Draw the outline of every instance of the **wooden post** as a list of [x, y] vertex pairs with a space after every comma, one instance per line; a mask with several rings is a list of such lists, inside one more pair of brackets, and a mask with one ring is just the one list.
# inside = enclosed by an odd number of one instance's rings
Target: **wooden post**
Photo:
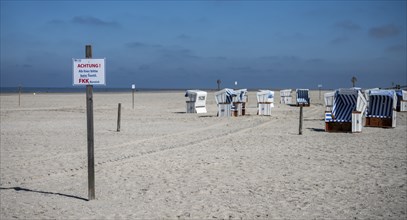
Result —
[[321, 87], [319, 87], [319, 100], [321, 100]]
[[299, 126], [299, 135], [302, 135], [302, 130], [303, 116], [303, 106], [301, 103], [300, 107], [300, 111]]
[[132, 109], [134, 109], [134, 89], [132, 89]]
[[19, 87], [19, 100], [18, 98], [19, 102], [18, 100], [19, 106], [20, 108], [21, 104], [21, 84]]
[[[88, 166], [88, 196], [89, 200], [91, 200], [95, 199], [95, 183], [94, 160], [94, 134], [93, 111], [93, 85], [87, 85], [86, 88], [86, 97], [87, 119], [87, 134]], [[92, 52], [91, 45], [86, 45], [86, 58], [92, 58]]]
[[119, 103], [118, 106], [118, 111], [117, 126], [117, 132], [121, 131], [120, 130], [120, 126], [121, 116], [121, 103]]

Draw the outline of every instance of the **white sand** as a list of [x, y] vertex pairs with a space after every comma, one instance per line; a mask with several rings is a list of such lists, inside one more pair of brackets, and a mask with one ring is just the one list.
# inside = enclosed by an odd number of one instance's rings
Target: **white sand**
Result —
[[[323, 116], [324, 110], [323, 101], [318, 99], [318, 91], [311, 93], [312, 106], [304, 109], [304, 124], [303, 135], [298, 135], [299, 108], [278, 104], [279, 96], [271, 117], [257, 115], [255, 92], [249, 92], [248, 116], [233, 118], [217, 118], [213, 92], [208, 94], [208, 113], [203, 115], [185, 114], [185, 100], [183, 92], [137, 93], [135, 109], [131, 107], [131, 93], [94, 93], [96, 200], [88, 201], [86, 113], [85, 94], [23, 94], [22, 106], [18, 108], [18, 94], [1, 94], [1, 140], [0, 219], [114, 219], [179, 219], [259, 219], [270, 218], [309, 219], [313, 218], [338, 219], [366, 218], [373, 219], [405, 219], [407, 215], [407, 135], [407, 113], [398, 113], [397, 127], [393, 129], [369, 128], [364, 127], [361, 134], [323, 132], [324, 126]], [[122, 102], [122, 115], [121, 132], [116, 132], [117, 104]]]

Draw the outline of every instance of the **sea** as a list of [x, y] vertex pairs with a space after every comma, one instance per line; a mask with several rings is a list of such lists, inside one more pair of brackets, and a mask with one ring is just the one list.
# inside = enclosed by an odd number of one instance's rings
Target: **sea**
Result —
[[[18, 92], [25, 93], [82, 93], [86, 92], [86, 87], [0, 87], [0, 93], [20, 93]], [[114, 93], [127, 92], [132, 92], [132, 88], [119, 88], [99, 87], [93, 87], [93, 92], [105, 92], [109, 93], [110, 92]], [[138, 88], [133, 91], [140, 92], [153, 92], [172, 91], [177, 92], [181, 91], [185, 91], [188, 89], [178, 88]], [[215, 89], [202, 89], [208, 91], [215, 91]]]

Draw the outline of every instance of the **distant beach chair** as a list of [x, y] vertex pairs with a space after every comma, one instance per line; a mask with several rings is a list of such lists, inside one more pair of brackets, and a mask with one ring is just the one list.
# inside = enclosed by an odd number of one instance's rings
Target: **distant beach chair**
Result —
[[368, 94], [369, 98], [369, 102], [366, 115], [366, 122], [365, 126], [374, 127], [396, 127], [396, 111], [397, 101], [396, 92], [393, 90], [371, 90]]
[[309, 89], [296, 89], [296, 98], [297, 106], [301, 106], [299, 105], [306, 106], [310, 106]]
[[187, 90], [185, 95], [189, 100], [186, 101], [186, 113], [207, 113], [206, 106], [207, 92], [199, 90]]
[[292, 90], [290, 89], [286, 89], [284, 90], [280, 90], [280, 103], [283, 104], [288, 104], [288, 105], [292, 104], [292, 98], [291, 94]]
[[328, 132], [362, 132], [362, 119], [363, 113], [366, 108], [367, 102], [362, 93], [360, 89], [350, 88], [352, 89], [340, 89], [336, 90], [333, 98], [332, 111], [325, 111], [325, 130]]
[[232, 105], [233, 97], [237, 95], [237, 94], [233, 89], [225, 88], [215, 93], [215, 98], [218, 108], [218, 114], [217, 112], [218, 117], [230, 117], [232, 113], [231, 108], [232, 110]]
[[324, 98], [326, 110], [324, 110], [330, 112], [332, 111], [333, 103], [335, 92], [329, 92], [324, 94]]
[[403, 90], [396, 90], [397, 102], [396, 110], [402, 112], [403, 112], [407, 111], [407, 91]]
[[274, 106], [274, 92], [269, 90], [259, 90], [261, 91], [257, 92], [258, 112], [257, 115], [263, 115], [270, 116], [271, 114], [271, 108], [275, 107]]
[[231, 109], [233, 117], [234, 116], [241, 116], [245, 115], [246, 111], [246, 104], [248, 100], [247, 91], [247, 89], [240, 89], [238, 90], [234, 90], [234, 91], [236, 95], [232, 97], [232, 104]]

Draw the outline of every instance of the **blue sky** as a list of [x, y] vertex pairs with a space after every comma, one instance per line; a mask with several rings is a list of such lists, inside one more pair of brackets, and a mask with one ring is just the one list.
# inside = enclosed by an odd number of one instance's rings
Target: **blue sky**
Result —
[[356, 85], [364, 88], [377, 87], [388, 87], [394, 84], [407, 85], [406, 48], [406, 1], [191, 1], [5, 1], [1, 0], [1, 87], [8, 87], [22, 85], [26, 87], [72, 87], [72, 58], [85, 58], [85, 45], [92, 45], [94, 58], [106, 58], [106, 75], [107, 87], [130, 87], [134, 83], [139, 88], [216, 88], [216, 80], [221, 79], [223, 87], [233, 87], [235, 80], [241, 88], [316, 88], [319, 83], [325, 88], [350, 87], [352, 75], [358, 78]]

